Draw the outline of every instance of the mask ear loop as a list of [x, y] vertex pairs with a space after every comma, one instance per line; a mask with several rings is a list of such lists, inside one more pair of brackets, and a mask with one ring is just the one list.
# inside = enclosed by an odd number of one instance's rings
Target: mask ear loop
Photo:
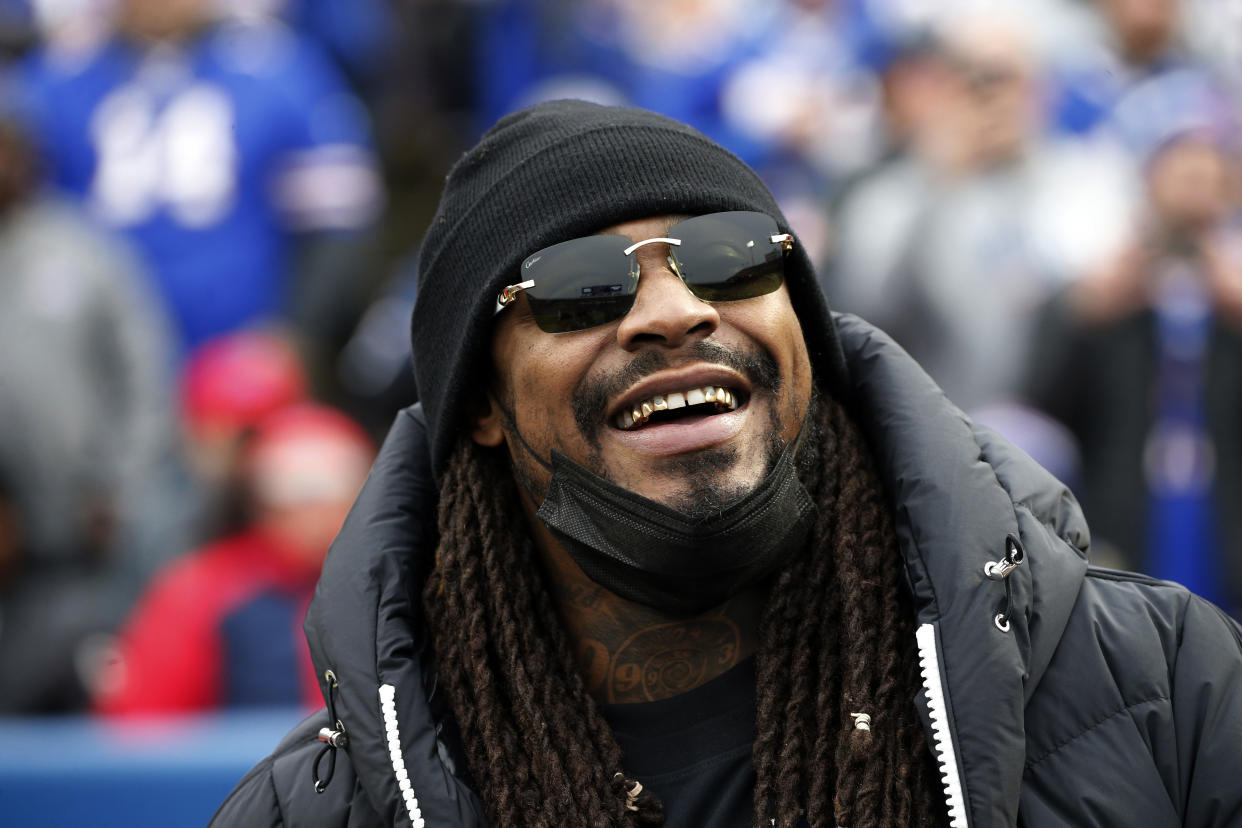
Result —
[[800, 425], [798, 432], [792, 440], [787, 444], [792, 446], [791, 450], [796, 464], [798, 454], [801, 450], [805, 441], [808, 431], [807, 426], [811, 419], [815, 404], [816, 398], [816, 393], [813, 389]]
[[515, 417], [512, 411], [505, 406], [489, 389], [486, 394], [492, 402], [500, 410], [505, 428], [516, 436], [519, 443], [528, 454], [545, 469], [551, 472], [553, 468], [550, 462], [541, 457], [525, 439], [517, 427]]

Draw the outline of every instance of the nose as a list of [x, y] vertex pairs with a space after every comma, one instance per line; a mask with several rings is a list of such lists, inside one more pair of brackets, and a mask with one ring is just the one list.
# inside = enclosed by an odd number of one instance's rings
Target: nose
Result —
[[627, 350], [634, 350], [646, 344], [655, 344], [677, 348], [692, 336], [707, 337], [719, 327], [720, 319], [715, 306], [694, 296], [670, 266], [667, 245], [654, 244], [635, 250], [641, 274], [633, 306], [620, 323], [617, 334], [619, 346]]

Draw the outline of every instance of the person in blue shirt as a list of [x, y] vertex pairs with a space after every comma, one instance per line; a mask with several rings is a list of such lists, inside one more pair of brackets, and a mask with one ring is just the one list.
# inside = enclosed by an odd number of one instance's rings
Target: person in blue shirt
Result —
[[1064, 423], [1078, 440], [1085, 461], [1078, 495], [1091, 513], [1095, 549], [1110, 550], [1123, 566], [1178, 581], [1242, 618], [1242, 516], [1236, 506], [1242, 493], [1242, 437], [1236, 425], [1242, 406], [1242, 221], [1230, 185], [1239, 161], [1239, 126], [1229, 99], [1206, 81], [1181, 72], [1150, 79], [1135, 89], [1117, 125], [1144, 165], [1145, 203], [1131, 240], [1101, 266], [1056, 294], [1042, 313], [1033, 339], [1041, 345], [1030, 367], [1027, 390], [1031, 400]]
[[80, 198], [104, 223], [129, 235], [144, 253], [187, 350], [209, 337], [263, 320], [315, 316], [315, 304], [331, 306], [340, 286], [362, 281], [346, 272], [351, 256], [316, 254], [318, 272], [294, 272], [293, 235], [348, 244], [375, 219], [381, 205], [381, 192], [364, 112], [329, 60], [312, 43], [273, 23], [226, 23], [215, 20], [208, 0], [121, 0], [115, 35], [90, 52], [70, 58], [48, 50], [32, 54], [21, 69], [29, 120], [55, 184]]

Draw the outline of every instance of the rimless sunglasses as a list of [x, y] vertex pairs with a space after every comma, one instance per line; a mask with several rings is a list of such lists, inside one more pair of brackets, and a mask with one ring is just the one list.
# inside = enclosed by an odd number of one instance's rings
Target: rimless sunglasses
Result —
[[635, 241], [620, 235], [599, 235], [573, 239], [547, 247], [526, 258], [521, 267], [522, 281], [505, 287], [497, 297], [496, 314], [525, 294], [536, 324], [547, 333], [563, 333], [588, 329], [620, 319], [629, 311], [635, 300], [640, 272], [635, 250], [651, 243], [668, 244], [668, 265], [696, 298], [711, 302], [733, 301], [760, 296], [778, 290], [784, 278], [784, 257], [795, 243], [791, 234], [781, 233], [774, 219], [760, 212], [736, 211], [702, 215], [679, 222], [669, 229], [668, 236]]

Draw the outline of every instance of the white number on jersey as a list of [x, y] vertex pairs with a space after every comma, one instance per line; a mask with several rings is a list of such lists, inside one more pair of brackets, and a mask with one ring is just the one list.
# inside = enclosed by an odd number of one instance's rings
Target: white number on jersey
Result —
[[167, 209], [177, 222], [189, 228], [203, 228], [219, 220], [231, 207], [236, 196], [237, 150], [233, 138], [233, 106], [225, 94], [215, 86], [199, 83], [180, 92], [161, 109], [149, 93], [138, 86], [125, 87], [109, 95], [96, 110], [90, 126], [96, 154], [96, 168], [90, 195], [91, 204], [104, 220], [116, 226], [131, 226], [148, 220], [156, 210]]

